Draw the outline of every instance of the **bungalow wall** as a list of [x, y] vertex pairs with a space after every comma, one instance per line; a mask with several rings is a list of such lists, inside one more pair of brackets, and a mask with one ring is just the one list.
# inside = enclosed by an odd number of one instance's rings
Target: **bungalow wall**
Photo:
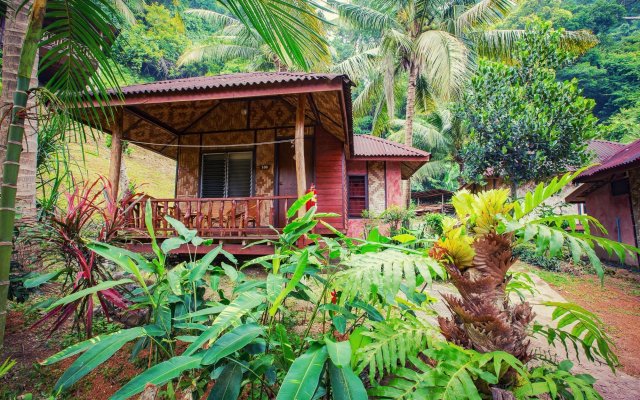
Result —
[[[371, 216], [377, 216], [389, 207], [396, 206], [404, 206], [403, 202], [401, 172], [401, 167], [400, 162], [394, 161], [380, 161], [348, 160], [346, 165], [347, 175], [347, 183], [350, 177], [364, 177], [366, 184], [366, 200], [364, 209], [368, 211]], [[357, 237], [361, 237], [365, 234], [369, 220], [358, 215], [351, 208], [351, 212], [348, 216], [348, 228], [347, 232], [349, 236]], [[383, 233], [387, 233], [387, 227], [382, 227]], [[353, 200], [352, 196], [346, 200]], [[350, 209], [348, 204], [346, 210]]]
[[[614, 196], [612, 193], [611, 184], [605, 184], [600, 187], [588, 195], [585, 202], [585, 212], [589, 215], [599, 220], [609, 233], [605, 236], [612, 240], [621, 242], [636, 246], [636, 236], [633, 216], [631, 210], [631, 204], [632, 200], [629, 194], [625, 194]], [[596, 251], [601, 258], [613, 261], [618, 261], [615, 255], [609, 256], [603, 249], [597, 248]], [[629, 265], [638, 265], [637, 257], [627, 256], [625, 263]]]

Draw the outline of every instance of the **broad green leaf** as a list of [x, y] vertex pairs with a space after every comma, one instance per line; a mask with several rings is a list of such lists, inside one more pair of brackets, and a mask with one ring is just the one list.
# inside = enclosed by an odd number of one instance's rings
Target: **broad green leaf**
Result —
[[280, 324], [276, 324], [276, 331], [277, 337], [280, 343], [281, 348], [285, 366], [288, 369], [293, 362], [295, 358], [295, 354], [288, 338], [287, 331], [284, 325]]
[[321, 374], [328, 356], [326, 346], [313, 345], [306, 353], [296, 359], [291, 366], [284, 379], [277, 396], [276, 400], [311, 400], [316, 392]]
[[308, 193], [302, 197], [296, 200], [290, 207], [287, 211], [287, 218], [291, 218], [297, 213], [299, 209], [305, 205], [313, 196], [313, 193]]
[[216, 318], [209, 329], [201, 334], [196, 341], [191, 344], [184, 352], [185, 355], [192, 355], [207, 342], [215, 340], [225, 329], [240, 321], [241, 317], [250, 312], [256, 307], [263, 303], [265, 299], [263, 295], [251, 292], [244, 292], [231, 302]]
[[[57, 382], [54, 388], [54, 392], [56, 392], [67, 389], [102, 363], [108, 359], [128, 342], [138, 338], [145, 334], [145, 330], [139, 327], [117, 332], [113, 334], [103, 338], [96, 343], [90, 342], [92, 347], [85, 352], [75, 360], [73, 364], [67, 369]], [[65, 354], [58, 353], [55, 357], [55, 361], [50, 361], [49, 363], [57, 361], [83, 350], [79, 347], [72, 346], [72, 350]]]
[[165, 255], [176, 249], [180, 248], [180, 247], [188, 242], [183, 239], [179, 237], [172, 237], [164, 240], [161, 245], [161, 249]]
[[116, 281], [110, 281], [102, 282], [94, 286], [73, 293], [63, 298], [58, 300], [51, 305], [48, 309], [52, 309], [58, 306], [67, 304], [82, 298], [89, 295], [92, 295], [100, 291], [112, 288], [116, 286], [134, 282], [129, 279], [123, 279]]
[[132, 329], [122, 330], [109, 334], [97, 336], [73, 345], [51, 356], [40, 363], [40, 365], [50, 365], [79, 353], [83, 352], [89, 348], [96, 345], [100, 342], [107, 340], [113, 341], [116, 337], [120, 337], [124, 336], [133, 338], [141, 336], [146, 333], [143, 327], [130, 328]]
[[352, 351], [351, 350], [351, 346], [349, 341], [336, 342], [329, 338], [325, 340], [329, 356], [333, 364], [338, 367], [345, 367], [345, 366], [350, 368]]
[[355, 374], [349, 365], [341, 367], [336, 366], [333, 362], [329, 362], [329, 375], [334, 399], [347, 400], [364, 400], [368, 399], [367, 393], [362, 381]]
[[214, 343], [210, 348], [205, 351], [202, 361], [202, 365], [209, 365], [214, 364], [223, 358], [241, 349], [251, 342], [256, 338], [263, 333], [262, 327], [256, 324], [249, 324], [241, 325], [225, 334], [217, 340]]
[[278, 296], [274, 302], [269, 310], [269, 314], [272, 316], [275, 315], [280, 305], [289, 294], [294, 290], [296, 286], [300, 281], [303, 275], [307, 265], [308, 261], [308, 250], [304, 250], [298, 261], [298, 263], [292, 277], [287, 284], [285, 288]]
[[143, 391], [147, 384], [151, 384], [160, 386], [180, 376], [184, 371], [200, 367], [201, 357], [197, 356], [177, 356], [154, 366], [138, 375], [126, 384], [111, 397], [111, 400], [127, 399]]
[[222, 372], [218, 378], [208, 397], [208, 400], [236, 400], [240, 393], [243, 376], [243, 367], [234, 361], [225, 366]]
[[182, 222], [175, 219], [167, 215], [164, 218], [176, 231], [182, 238], [186, 242], [190, 242], [197, 234], [197, 230], [189, 230]]
[[417, 239], [415, 236], [408, 234], [404, 233], [406, 234], [400, 234], [392, 237], [392, 239], [403, 244], [415, 241]]

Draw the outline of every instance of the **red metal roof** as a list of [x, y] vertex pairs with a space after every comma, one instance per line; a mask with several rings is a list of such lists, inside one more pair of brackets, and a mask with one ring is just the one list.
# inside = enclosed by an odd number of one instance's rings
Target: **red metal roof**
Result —
[[597, 175], [627, 166], [631, 166], [633, 163], [640, 162], [640, 140], [636, 140], [636, 141], [626, 146], [600, 164], [590, 168], [583, 172], [577, 179], [579, 181], [587, 181], [591, 178]]
[[354, 149], [354, 157], [361, 157], [373, 158], [378, 157], [405, 157], [416, 158], [416, 160], [423, 159], [428, 160], [430, 156], [429, 153], [418, 149], [401, 144], [388, 140], [382, 138], [369, 135], [353, 135]]
[[328, 81], [341, 80], [345, 83], [350, 85], [352, 83], [346, 75], [334, 74], [310, 73], [286, 72], [252, 72], [248, 73], [240, 73], [169, 80], [126, 86], [121, 88], [122, 94], [127, 95], [153, 94], [156, 93], [172, 93], [186, 91], [208, 90], [221, 88], [238, 87], [284, 83], [306, 82], [317, 81]]
[[587, 147], [587, 151], [593, 153], [596, 158], [594, 162], [602, 163], [621, 150], [625, 145], [621, 143], [603, 140], [591, 140]]

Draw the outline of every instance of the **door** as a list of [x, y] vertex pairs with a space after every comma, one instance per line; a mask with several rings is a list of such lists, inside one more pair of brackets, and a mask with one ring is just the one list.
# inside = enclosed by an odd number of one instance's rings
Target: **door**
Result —
[[[277, 146], [277, 155], [278, 175], [277, 190], [276, 195], [283, 196], [297, 196], [296, 170], [294, 154], [295, 152], [293, 145], [289, 143], [279, 143]], [[314, 178], [312, 138], [309, 137], [305, 139], [304, 147], [305, 153], [305, 163], [306, 181], [307, 187], [310, 187]], [[277, 227], [284, 227], [286, 224], [286, 207], [287, 201], [279, 201], [276, 210], [276, 217]], [[293, 202], [289, 200], [289, 204]]]

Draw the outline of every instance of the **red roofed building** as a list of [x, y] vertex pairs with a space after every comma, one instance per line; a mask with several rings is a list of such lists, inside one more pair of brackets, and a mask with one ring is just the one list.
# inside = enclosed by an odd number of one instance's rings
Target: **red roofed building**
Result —
[[[372, 136], [353, 134], [351, 111], [351, 82], [346, 75], [280, 72], [276, 73], [247, 73], [173, 80], [123, 87], [121, 97], [114, 93], [110, 103], [116, 118], [95, 123], [96, 127], [112, 135], [110, 178], [117, 188], [121, 159], [121, 141], [125, 140], [163, 155], [176, 164], [175, 197], [168, 199], [151, 199], [154, 229], [160, 238], [174, 234], [163, 217], [168, 214], [192, 229], [197, 229], [201, 237], [214, 239], [215, 244], [222, 243], [228, 251], [239, 254], [267, 254], [273, 250], [268, 245], [245, 246], [253, 241], [270, 238], [287, 223], [286, 210], [296, 199], [314, 187], [319, 211], [340, 215], [325, 219], [339, 231], [355, 235], [362, 233], [361, 215], [365, 209], [378, 213], [393, 205], [402, 205], [401, 181], [408, 178], [429, 160], [429, 153]], [[137, 203], [131, 208], [127, 228], [132, 241], [148, 250], [149, 242], [144, 223], [144, 207]]]
[[[599, 164], [592, 167], [580, 174], [575, 181], [582, 184], [565, 198], [568, 202], [583, 204], [585, 213], [598, 219], [608, 231], [607, 237], [611, 239], [638, 247], [640, 234], [640, 139], [630, 144], [624, 145], [616, 143], [599, 141], [594, 145], [599, 147]], [[638, 266], [640, 261], [635, 257], [627, 256], [626, 264]], [[600, 251], [600, 256], [607, 258], [605, 251]]]

